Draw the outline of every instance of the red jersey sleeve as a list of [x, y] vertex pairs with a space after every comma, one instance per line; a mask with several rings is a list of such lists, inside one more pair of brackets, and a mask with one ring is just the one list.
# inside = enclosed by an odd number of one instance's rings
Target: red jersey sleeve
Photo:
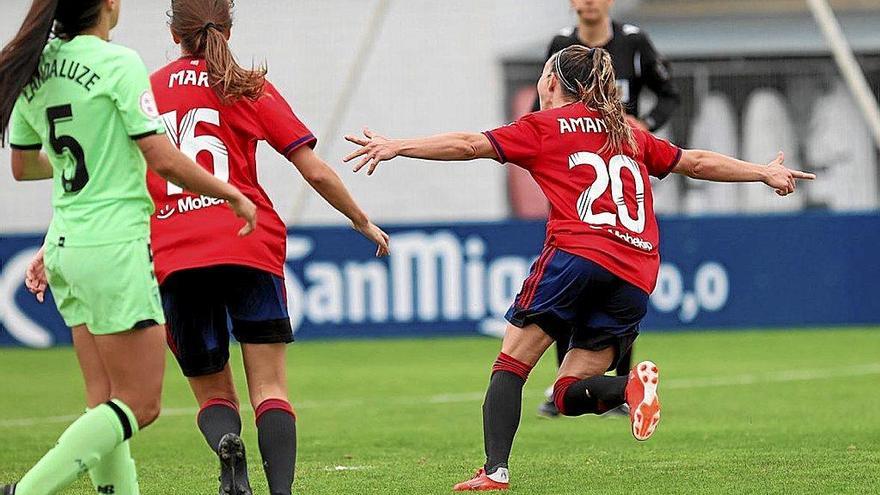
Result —
[[483, 133], [488, 138], [496, 152], [500, 163], [512, 163], [528, 170], [534, 165], [535, 161], [541, 150], [541, 138], [539, 126], [533, 114], [528, 114], [515, 122]]
[[650, 175], [662, 179], [666, 177], [679, 162], [683, 150], [665, 140], [658, 138], [649, 132], [640, 130], [635, 130], [640, 147], [640, 153], [642, 157], [642, 161], [646, 167]]
[[271, 83], [266, 82], [263, 96], [258, 100], [256, 105], [265, 140], [278, 152], [286, 157], [293, 151], [302, 146], [307, 145], [313, 148], [317, 145], [317, 140], [313, 134], [299, 119], [294, 113], [289, 104]]

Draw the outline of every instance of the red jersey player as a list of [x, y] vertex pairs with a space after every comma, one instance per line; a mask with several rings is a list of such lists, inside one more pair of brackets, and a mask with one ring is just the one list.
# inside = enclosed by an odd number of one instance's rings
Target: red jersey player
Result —
[[246, 239], [228, 235], [236, 229], [235, 219], [219, 199], [191, 194], [181, 186], [150, 173], [147, 184], [157, 207], [152, 220], [152, 242], [168, 327], [168, 342], [201, 407], [197, 422], [209, 445], [221, 459], [220, 493], [250, 494], [236, 393], [229, 366], [229, 320], [232, 333], [241, 344], [251, 403], [255, 409], [259, 446], [271, 494], [291, 494], [296, 458], [295, 414], [287, 398], [285, 344], [293, 341], [282, 272], [286, 256], [286, 228], [257, 179], [255, 156], [257, 142], [264, 141], [293, 163], [309, 184], [352, 222], [357, 230], [377, 244], [380, 257], [388, 253], [388, 236], [372, 223], [347, 191], [337, 174], [312, 151], [317, 141], [272, 84], [265, 80], [265, 70], [248, 71], [237, 65], [227, 45], [233, 23], [229, 0], [174, 0], [170, 16], [170, 26], [174, 41], [182, 46], [183, 56], [151, 75], [159, 113], [164, 117], [168, 137], [183, 151], [216, 176], [240, 188], [257, 206], [261, 227]]
[[574, 46], [562, 50], [548, 61], [537, 86], [543, 111], [527, 115], [513, 124], [480, 134], [452, 133], [420, 139], [390, 140], [366, 130], [366, 139], [346, 136], [361, 148], [347, 157], [346, 162], [361, 157], [355, 172], [369, 164], [368, 174], [372, 174], [380, 162], [399, 156], [446, 161], [490, 158], [517, 165], [529, 171], [551, 203], [545, 247], [507, 315], [509, 322], [500, 353], [494, 365], [483, 408], [486, 462], [473, 478], [453, 487], [458, 491], [507, 489], [509, 481], [508, 458], [520, 418], [522, 388], [533, 366], [563, 329], [574, 329], [554, 387], [554, 400], [562, 414], [572, 416], [602, 412], [626, 402], [630, 405], [631, 431], [638, 441], [651, 437], [661, 416], [657, 392], [659, 375], [657, 366], [648, 360], [637, 364], [627, 377], [604, 376], [636, 338], [659, 269], [659, 236], [648, 175], [661, 178], [672, 172], [699, 179], [733, 182], [764, 182], [782, 196], [794, 192], [796, 179], [813, 179], [813, 175], [784, 168], [782, 155], [765, 167], [706, 151], [682, 150], [642, 130], [629, 127], [617, 90], [611, 59], [605, 50]]

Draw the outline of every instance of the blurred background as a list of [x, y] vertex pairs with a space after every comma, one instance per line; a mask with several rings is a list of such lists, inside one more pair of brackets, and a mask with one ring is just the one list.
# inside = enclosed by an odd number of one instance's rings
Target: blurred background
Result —
[[[371, 178], [352, 174], [340, 160], [353, 148], [341, 138], [366, 126], [389, 136], [416, 136], [451, 130], [479, 131], [503, 125], [533, 108], [534, 88], [552, 36], [578, 21], [568, 1], [466, 0], [336, 0], [238, 1], [232, 45], [243, 64], [267, 62], [271, 79], [319, 139], [318, 152], [335, 167], [374, 221], [392, 230], [394, 254], [388, 261], [370, 260], [370, 247], [345, 228], [345, 220], [310, 191], [288, 163], [264, 145], [258, 156], [260, 178], [290, 228], [288, 288], [298, 335], [315, 336], [474, 333], [498, 333], [502, 317], [541, 246], [546, 205], [529, 178], [493, 162], [440, 166], [400, 158]], [[617, 0], [612, 13], [615, 20], [642, 27], [665, 58], [682, 99], [679, 108], [658, 134], [684, 147], [707, 148], [764, 163], [784, 149], [790, 166], [818, 173], [819, 181], [804, 185], [795, 196], [781, 201], [760, 187], [703, 184], [672, 177], [655, 184], [656, 208], [661, 215], [663, 269], [645, 329], [880, 323], [880, 273], [872, 252], [880, 242], [878, 149], [867, 124], [806, 2], [791, 0]], [[13, 183], [6, 152], [1, 154], [0, 168], [0, 344], [50, 345], [70, 340], [51, 306], [37, 307], [20, 286], [23, 267], [47, 227], [51, 213], [48, 183]], [[167, 30], [164, 2], [128, 1], [114, 40], [138, 51], [151, 71], [179, 56]], [[880, 87], [880, 1], [838, 0], [830, 2], [875, 99]], [[4, 0], [0, 37], [10, 39], [22, 18], [29, 0]], [[654, 104], [649, 94], [642, 101], [646, 113]]]

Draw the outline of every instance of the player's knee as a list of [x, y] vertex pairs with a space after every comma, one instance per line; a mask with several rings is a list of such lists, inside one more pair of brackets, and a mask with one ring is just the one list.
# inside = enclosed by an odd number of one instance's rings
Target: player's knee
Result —
[[159, 397], [154, 398], [141, 398], [137, 400], [131, 400], [126, 402], [129, 406], [137, 421], [139, 429], [143, 429], [157, 420], [161, 411], [161, 401]]
[[520, 377], [524, 380], [527, 380], [533, 366], [518, 360], [502, 352], [498, 356], [493, 364], [492, 371], [493, 374], [500, 371], [503, 371], [511, 373]]
[[139, 424], [139, 428], [145, 428], [157, 420], [161, 412], [161, 405], [159, 400], [157, 400], [145, 405], [135, 412]]
[[578, 378], [570, 376], [558, 378], [553, 387], [553, 401], [560, 414], [567, 416], [575, 416], [566, 405], [565, 397], [568, 390], [572, 384], [578, 381]]

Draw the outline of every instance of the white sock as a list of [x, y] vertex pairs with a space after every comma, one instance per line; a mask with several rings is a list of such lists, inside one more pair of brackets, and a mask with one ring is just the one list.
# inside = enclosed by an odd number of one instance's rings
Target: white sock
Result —
[[486, 475], [488, 478], [496, 482], [501, 483], [509, 483], [509, 473], [507, 468], [502, 468], [497, 469], [494, 473]]

